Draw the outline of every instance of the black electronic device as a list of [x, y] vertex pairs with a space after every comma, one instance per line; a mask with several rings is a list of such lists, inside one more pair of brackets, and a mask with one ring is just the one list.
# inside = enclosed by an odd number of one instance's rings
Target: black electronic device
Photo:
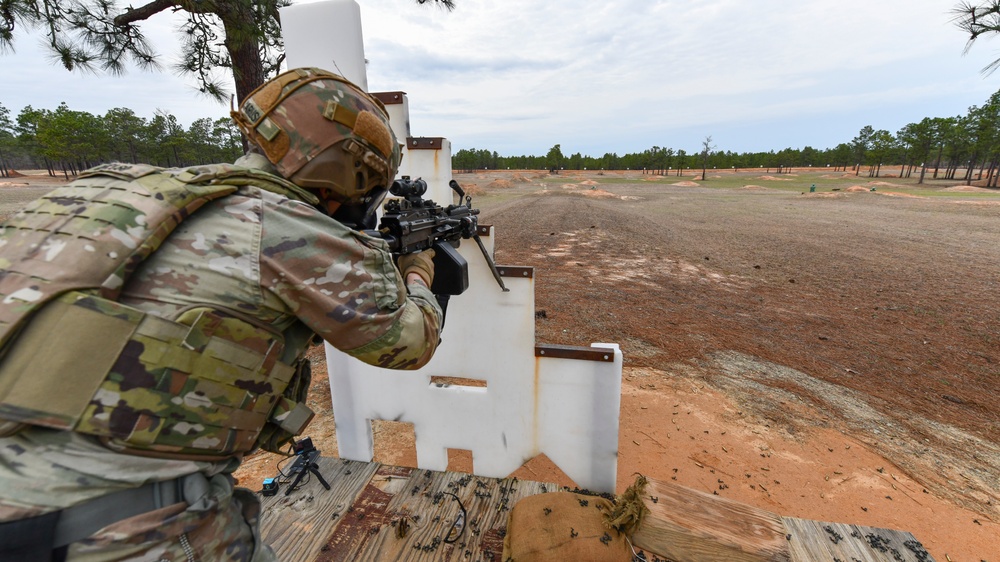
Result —
[[330, 490], [331, 488], [329, 484], [321, 475], [316, 460], [320, 455], [320, 451], [314, 447], [310, 438], [306, 437], [294, 444], [293, 448], [296, 456], [295, 461], [289, 469], [289, 476], [295, 475], [295, 478], [286, 490], [285, 495], [287, 496], [299, 486], [303, 478], [308, 474], [312, 474], [316, 476], [325, 489]]
[[264, 496], [273, 496], [277, 494], [279, 487], [279, 481], [275, 478], [268, 478], [263, 481], [262, 490], [259, 492]]

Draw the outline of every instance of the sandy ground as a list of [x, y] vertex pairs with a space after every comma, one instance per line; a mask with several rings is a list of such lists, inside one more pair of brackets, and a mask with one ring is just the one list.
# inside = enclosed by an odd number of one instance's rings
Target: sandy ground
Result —
[[[563, 174], [557, 179], [533, 172], [457, 175], [484, 210], [482, 222], [496, 225], [498, 263], [536, 267], [536, 310], [547, 311], [536, 326], [539, 342], [587, 345], [593, 341], [619, 341], [625, 354], [620, 427], [619, 492], [640, 472], [791, 516], [909, 530], [940, 561], [1000, 561], [1000, 417], [998, 413], [998, 295], [1000, 198], [955, 198], [983, 191], [946, 183], [953, 196], [934, 200], [907, 191], [915, 187], [889, 181], [875, 187], [852, 174], [843, 174], [843, 191], [805, 194], [774, 187], [791, 181], [809, 185], [809, 177], [747, 175], [742, 188], [717, 189], [688, 177], [652, 178], [635, 173]], [[317, 348], [310, 404], [319, 414], [307, 433], [326, 456], [336, 456], [336, 440], [322, 351]], [[392, 423], [376, 424], [376, 460], [413, 466], [414, 448]], [[263, 478], [275, 474], [278, 457], [259, 453], [247, 459], [239, 474], [243, 485], [256, 489]], [[555, 465], [540, 456], [515, 473], [518, 477], [574, 485]], [[43, 188], [16, 178], [0, 188], [0, 214]], [[469, 470], [469, 458], [455, 458], [450, 469]]]

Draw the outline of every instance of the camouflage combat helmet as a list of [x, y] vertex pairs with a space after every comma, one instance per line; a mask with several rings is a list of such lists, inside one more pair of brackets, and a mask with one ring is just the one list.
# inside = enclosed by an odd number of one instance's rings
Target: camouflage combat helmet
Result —
[[319, 68], [298, 68], [283, 73], [253, 91], [232, 116], [239, 127], [254, 144], [258, 145], [283, 177], [302, 187], [319, 192], [324, 197], [351, 209], [359, 216], [367, 216], [379, 205], [395, 176], [401, 157], [400, 147], [389, 125], [389, 117], [382, 103], [342, 77]]

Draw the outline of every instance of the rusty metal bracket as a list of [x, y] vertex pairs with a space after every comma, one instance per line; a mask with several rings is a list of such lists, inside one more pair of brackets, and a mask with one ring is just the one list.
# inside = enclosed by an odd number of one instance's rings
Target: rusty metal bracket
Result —
[[497, 269], [501, 277], [510, 277], [533, 278], [534, 267], [516, 266], [497, 266]]
[[615, 358], [615, 350], [610, 348], [571, 346], [548, 344], [535, 346], [535, 357], [545, 357], [605, 362], [614, 362]]
[[418, 150], [422, 149], [431, 150], [437, 150], [442, 148], [446, 139], [443, 137], [408, 137], [406, 140], [406, 145], [409, 150]]
[[405, 92], [399, 91], [393, 91], [391, 92], [381, 92], [371, 93], [371, 95], [380, 101], [385, 105], [389, 105], [402, 104], [405, 96]]

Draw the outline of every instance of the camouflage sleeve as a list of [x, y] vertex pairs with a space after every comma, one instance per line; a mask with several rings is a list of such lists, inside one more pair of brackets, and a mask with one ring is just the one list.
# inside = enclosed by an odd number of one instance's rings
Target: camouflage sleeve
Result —
[[349, 229], [305, 204], [287, 200], [276, 201], [265, 197], [260, 253], [260, 279], [264, 290], [276, 295], [302, 321], [333, 346], [369, 364], [392, 369], [417, 369], [429, 361], [439, 342], [442, 312], [434, 296], [425, 286], [418, 284], [405, 285], [384, 241]]

